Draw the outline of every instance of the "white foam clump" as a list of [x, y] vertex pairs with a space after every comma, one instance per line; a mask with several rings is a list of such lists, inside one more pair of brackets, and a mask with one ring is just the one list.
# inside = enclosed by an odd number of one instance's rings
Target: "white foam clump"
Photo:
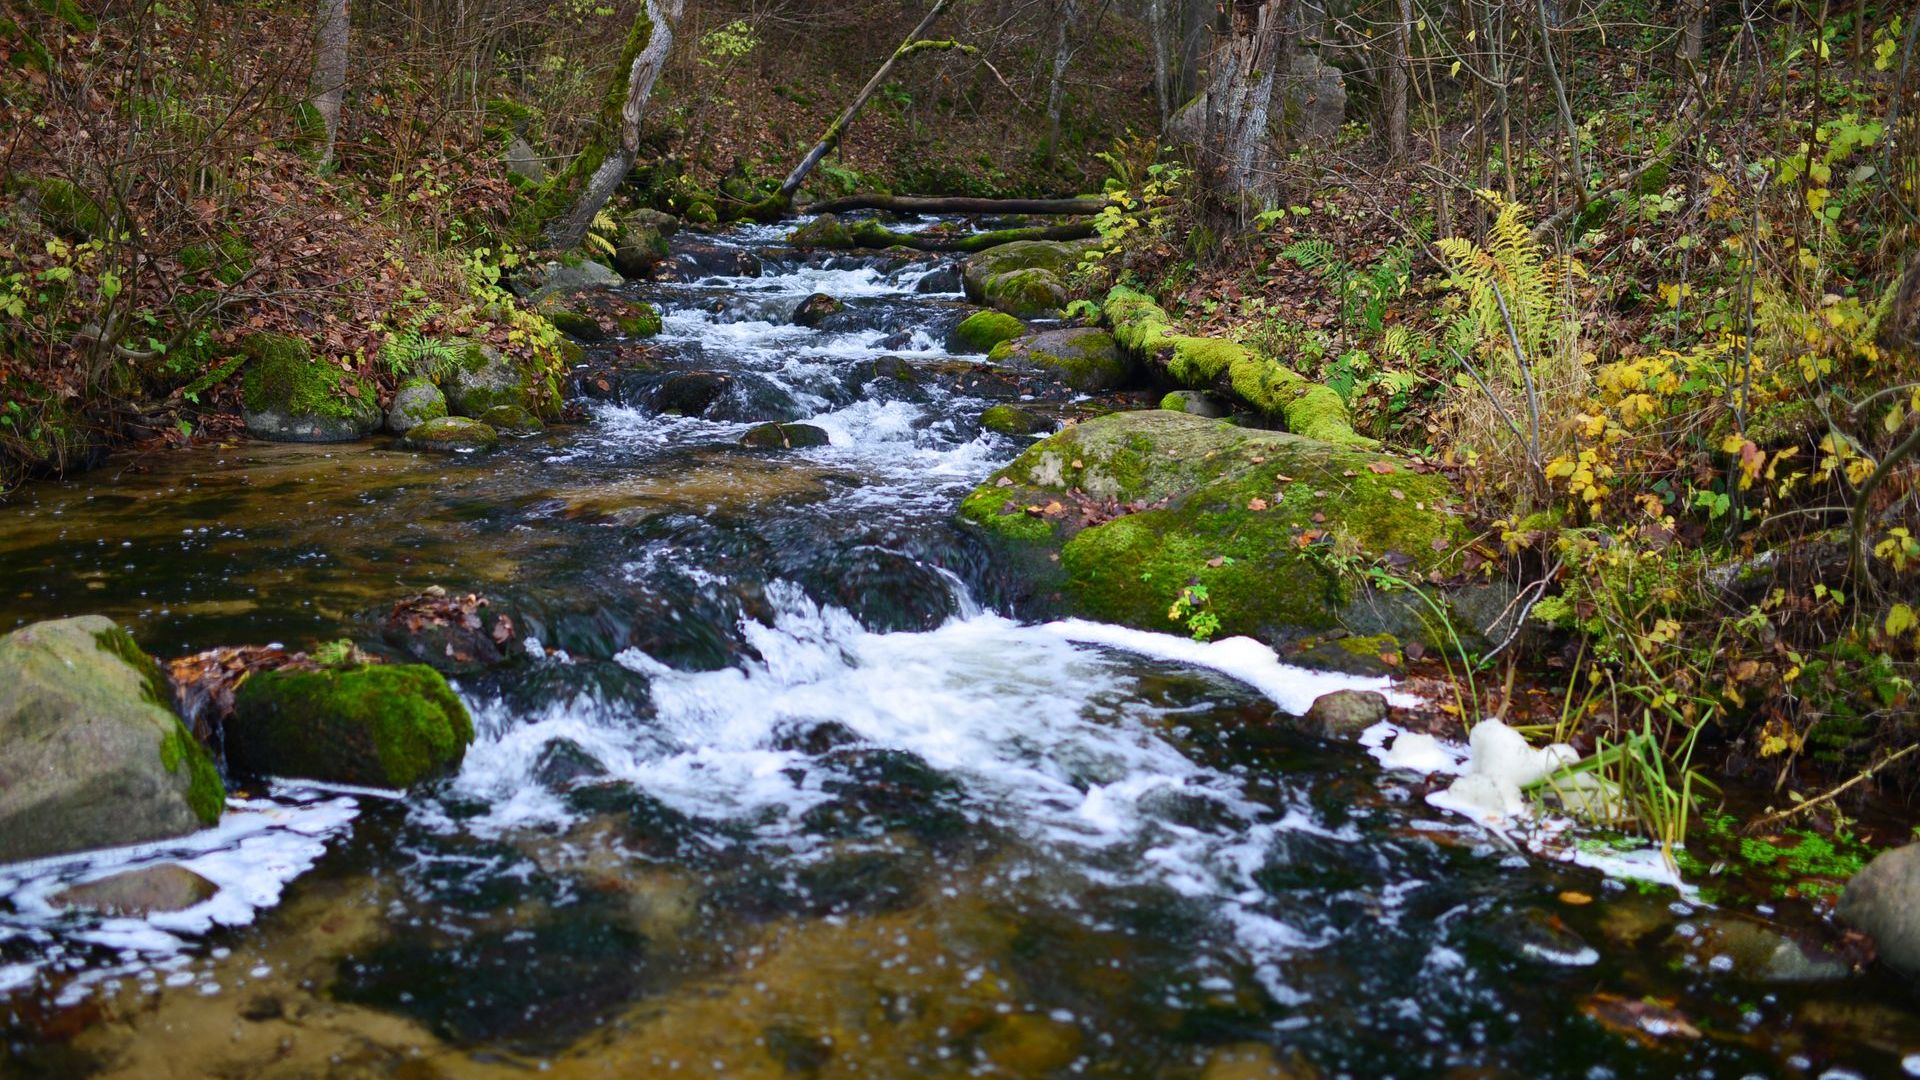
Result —
[[1521, 735], [1498, 719], [1488, 718], [1475, 725], [1469, 734], [1468, 770], [1445, 791], [1428, 795], [1429, 804], [1452, 810], [1487, 825], [1496, 826], [1530, 816], [1532, 810], [1523, 790], [1579, 759], [1577, 751], [1565, 744], [1554, 744], [1544, 748], [1534, 748]]

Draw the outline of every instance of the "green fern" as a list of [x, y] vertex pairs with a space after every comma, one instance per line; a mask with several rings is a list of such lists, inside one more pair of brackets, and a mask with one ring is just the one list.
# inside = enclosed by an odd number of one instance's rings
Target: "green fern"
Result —
[[1281, 255], [1307, 270], [1324, 272], [1340, 263], [1337, 251], [1331, 243], [1323, 239], [1310, 237], [1296, 240], [1281, 251]]
[[410, 328], [389, 336], [381, 350], [382, 361], [396, 378], [403, 379], [423, 376], [438, 382], [448, 374], [461, 355], [460, 347], [449, 341], [424, 335], [416, 328]]
[[1448, 332], [1449, 343], [1464, 352], [1475, 351], [1494, 359], [1499, 367], [1510, 370], [1514, 362], [1513, 339], [1517, 337], [1525, 360], [1536, 364], [1573, 338], [1566, 293], [1581, 267], [1570, 258], [1550, 254], [1530, 233], [1525, 206], [1483, 189], [1479, 194], [1495, 212], [1484, 246], [1458, 236], [1434, 241], [1451, 274], [1445, 284], [1465, 298], [1465, 313]]

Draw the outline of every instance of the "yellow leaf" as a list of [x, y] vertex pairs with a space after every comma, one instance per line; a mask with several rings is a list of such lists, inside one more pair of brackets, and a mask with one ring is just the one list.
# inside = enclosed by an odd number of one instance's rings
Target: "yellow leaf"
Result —
[[1893, 606], [1886, 617], [1885, 626], [1886, 633], [1890, 636], [1897, 636], [1908, 630], [1920, 625], [1920, 618], [1908, 604], [1900, 603]]
[[1450, 72], [1450, 77], [1457, 77], [1462, 68], [1462, 65], [1460, 61], [1456, 61], [1451, 65]]

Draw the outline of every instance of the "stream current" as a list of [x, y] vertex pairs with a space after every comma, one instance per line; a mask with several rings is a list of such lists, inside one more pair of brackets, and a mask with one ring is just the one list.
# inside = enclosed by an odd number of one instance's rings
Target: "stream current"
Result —
[[[211, 446], [31, 488], [0, 515], [0, 626], [91, 611], [114, 616], [163, 657], [226, 644], [378, 639], [377, 618], [395, 599], [431, 585], [488, 596], [535, 659], [455, 676], [479, 733], [458, 774], [409, 797], [281, 783], [237, 793], [221, 827], [177, 842], [0, 868], [0, 1076], [462, 1076], [1041, 1077], [1891, 1075], [1920, 1066], [1920, 1028], [1901, 990], [1875, 976], [1812, 984], [1740, 980], [1686, 945], [1710, 911], [1681, 897], [1537, 859], [1423, 802], [1425, 778], [1382, 770], [1363, 750], [1294, 735], [1284, 721], [1326, 690], [1384, 684], [1284, 667], [1251, 642], [1193, 644], [1096, 625], [1023, 623], [1001, 603], [1002, 582], [951, 514], [963, 494], [1026, 444], [979, 428], [984, 407], [1011, 399], [1070, 418], [1094, 407], [941, 347], [964, 308], [939, 261], [791, 252], [768, 231], [741, 230], [720, 242], [761, 272], [626, 287], [662, 307], [666, 327], [641, 364], [591, 352], [589, 419], [476, 460], [415, 454], [388, 444]], [[52, 901], [67, 884], [159, 861], [182, 863], [221, 886], [204, 904], [147, 920], [80, 915]], [[828, 432], [829, 446], [767, 453], [735, 445], [760, 420], [804, 421]], [[661, 413], [672, 379], [698, 371], [725, 384], [698, 417]], [[792, 309], [818, 291], [848, 305], [819, 328], [792, 325]]]

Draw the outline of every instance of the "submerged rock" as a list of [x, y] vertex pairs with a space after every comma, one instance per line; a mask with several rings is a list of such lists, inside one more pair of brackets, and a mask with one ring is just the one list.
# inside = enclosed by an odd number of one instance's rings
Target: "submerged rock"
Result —
[[827, 445], [831, 442], [827, 432], [819, 427], [803, 424], [788, 424], [769, 422], [757, 426], [749, 430], [739, 440], [741, 445], [757, 449], [787, 449], [817, 447]]
[[487, 409], [479, 418], [480, 422], [494, 429], [497, 433], [523, 437], [542, 433], [546, 429], [541, 420], [525, 409], [513, 404], [500, 404]]
[[97, 615], [30, 624], [0, 638], [0, 862], [164, 839], [189, 833], [216, 822], [224, 806], [225, 790], [210, 757], [172, 712], [170, 687], [158, 666], [112, 621]]
[[1912, 844], [1880, 854], [1848, 882], [1836, 910], [1841, 919], [1873, 937], [1880, 959], [1910, 979], [1920, 979], [1920, 844]]
[[498, 445], [499, 437], [494, 428], [481, 421], [465, 417], [449, 416], [425, 422], [412, 428], [403, 439], [403, 444], [414, 449], [444, 452], [480, 451], [493, 449]]
[[1054, 422], [1031, 411], [1014, 406], [1002, 404], [989, 407], [983, 412], [980, 419], [981, 426], [987, 430], [1010, 436], [1027, 436], [1048, 433], [1057, 426]]
[[446, 400], [440, 389], [427, 379], [415, 378], [403, 383], [396, 392], [386, 417], [386, 427], [389, 432], [403, 436], [420, 424], [447, 416], [448, 412]]
[[987, 353], [1002, 342], [1017, 338], [1026, 333], [1027, 328], [1020, 320], [999, 311], [984, 310], [972, 314], [956, 326], [947, 339], [946, 346], [949, 351], [957, 353]]
[[469, 714], [438, 671], [417, 663], [315, 671], [283, 670], [256, 673], [235, 694], [235, 712], [225, 731], [229, 761], [236, 769], [253, 775], [290, 777], [399, 789], [438, 776], [457, 766], [474, 734]]
[[1322, 695], [1313, 702], [1302, 719], [1307, 730], [1326, 738], [1344, 739], [1356, 737], [1368, 728], [1385, 719], [1388, 709], [1386, 698], [1376, 691], [1339, 690]]
[[243, 380], [242, 414], [250, 435], [272, 441], [325, 443], [357, 440], [373, 432], [383, 420], [372, 381], [347, 373], [334, 364], [315, 361], [306, 342], [282, 334], [255, 333], [242, 340], [239, 348], [249, 358]]
[[143, 917], [150, 914], [184, 910], [212, 897], [219, 889], [214, 883], [184, 867], [170, 863], [122, 872], [100, 879], [74, 885], [52, 896], [51, 901], [59, 906], [94, 911], [112, 917]]
[[1760, 922], [1729, 914], [1711, 913], [1676, 927], [1665, 947], [1680, 954], [1681, 965], [1690, 971], [1721, 973], [1753, 982], [1812, 982], [1844, 978], [1852, 973], [1848, 963], [1829, 953], [1805, 949], [1787, 935]]
[[1032, 447], [970, 494], [960, 509], [1020, 577], [1021, 600], [1045, 613], [1074, 614], [1162, 632], [1182, 628], [1169, 620], [1168, 609], [1191, 584], [1207, 586], [1201, 609], [1218, 619], [1218, 636], [1249, 635], [1276, 643], [1362, 619], [1399, 619], [1421, 633], [1416, 612], [1372, 603], [1355, 575], [1343, 574], [1325, 555], [1388, 560], [1416, 577], [1439, 563], [1468, 537], [1444, 477], [1414, 472], [1407, 462], [1373, 453], [1161, 410], [1110, 414], [1072, 426]]
[[1096, 328], [1064, 328], [1044, 331], [1001, 344], [990, 354], [993, 360], [1034, 366], [1053, 372], [1068, 386], [1075, 390], [1090, 393], [1121, 388], [1134, 380], [1138, 373], [1133, 361], [1121, 353], [1112, 334]]

